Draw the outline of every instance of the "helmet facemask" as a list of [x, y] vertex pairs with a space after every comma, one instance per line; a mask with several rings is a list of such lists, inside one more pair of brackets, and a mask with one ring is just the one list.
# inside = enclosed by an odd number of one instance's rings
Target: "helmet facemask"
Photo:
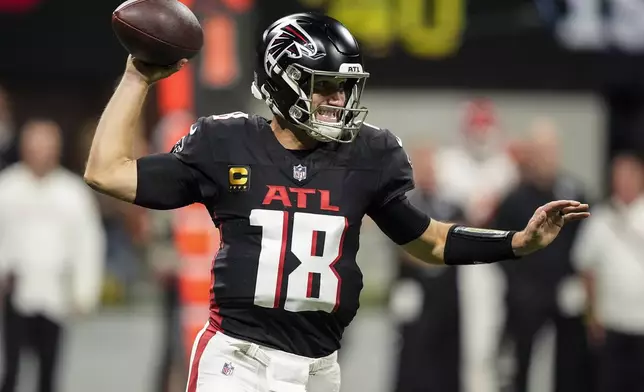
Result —
[[[345, 72], [341, 67], [341, 72], [319, 71], [308, 68], [298, 64], [289, 64], [284, 73], [277, 63], [271, 71], [277, 78], [281, 77], [286, 86], [282, 84], [282, 88], [290, 88], [290, 94], [295, 96], [293, 103], [288, 109], [288, 113], [282, 113], [263, 86], [261, 92], [272, 111], [302, 129], [311, 137], [319, 141], [326, 142], [334, 141], [344, 143], [350, 143], [355, 139], [368, 113], [368, 109], [359, 105], [365, 84], [369, 74], [364, 72]], [[340, 89], [344, 91], [345, 101], [342, 107], [327, 104], [315, 105], [313, 101], [314, 92], [325, 96], [324, 91], [318, 91], [321, 84], [333, 85], [339, 86], [330, 93], [335, 93]], [[329, 116], [333, 116], [333, 120], [329, 121]]]

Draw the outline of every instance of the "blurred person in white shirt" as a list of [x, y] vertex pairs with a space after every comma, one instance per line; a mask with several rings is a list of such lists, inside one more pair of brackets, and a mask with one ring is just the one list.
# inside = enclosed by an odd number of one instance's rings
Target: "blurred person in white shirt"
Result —
[[583, 273], [589, 307], [588, 322], [590, 339], [601, 349], [599, 380], [599, 392], [628, 391], [644, 391], [644, 168], [641, 158], [625, 153], [617, 156], [612, 163], [612, 193], [608, 201], [596, 207], [591, 220], [583, 227], [573, 249], [573, 260], [577, 269]]
[[[468, 225], [486, 227], [498, 202], [518, 180], [518, 171], [507, 150], [504, 136], [499, 125], [498, 115], [494, 103], [486, 99], [479, 99], [466, 103], [459, 144], [438, 150], [436, 156], [436, 175], [438, 194], [441, 198], [455, 204], [463, 210]], [[461, 391], [466, 392], [498, 392], [500, 388], [495, 360], [500, 342], [504, 317], [503, 295], [505, 286], [502, 271], [494, 263], [469, 266], [459, 266], [457, 275], [461, 334]]]
[[33, 347], [39, 362], [38, 391], [49, 392], [56, 390], [57, 365], [65, 321], [74, 315], [87, 314], [99, 303], [105, 253], [105, 240], [99, 212], [92, 192], [79, 177], [60, 166], [62, 135], [57, 123], [47, 120], [32, 120], [25, 125], [20, 136], [20, 161], [4, 170], [0, 175], [0, 270], [3, 284], [4, 302], [3, 348], [4, 354], [4, 376], [0, 392], [15, 392], [18, 378], [20, 356], [26, 347]]

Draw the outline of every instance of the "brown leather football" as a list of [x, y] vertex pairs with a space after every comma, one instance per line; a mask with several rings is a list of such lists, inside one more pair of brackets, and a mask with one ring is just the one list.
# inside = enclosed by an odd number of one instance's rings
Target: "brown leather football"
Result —
[[171, 65], [184, 58], [189, 59], [195, 56], [201, 49], [203, 45], [203, 31], [197, 18], [190, 9], [178, 0], [128, 0], [117, 7], [112, 16], [112, 26], [115, 33], [121, 43], [132, 56], [146, 63], [157, 65]]

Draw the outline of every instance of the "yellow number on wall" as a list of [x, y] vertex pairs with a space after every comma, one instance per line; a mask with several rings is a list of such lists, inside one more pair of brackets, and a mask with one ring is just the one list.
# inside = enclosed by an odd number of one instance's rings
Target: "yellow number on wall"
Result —
[[392, 45], [395, 39], [395, 26], [391, 21], [391, 17], [392, 7], [389, 0], [334, 0], [329, 3], [328, 15], [341, 21], [355, 36], [362, 43], [364, 51], [369, 51], [371, 55], [385, 54]]
[[[445, 57], [453, 54], [459, 49], [463, 27], [463, 0], [399, 0], [398, 21], [399, 35], [406, 51], [419, 57]], [[433, 7], [433, 23], [427, 23], [426, 18], [428, 13], [426, 7]]]
[[[397, 40], [401, 43], [407, 53], [420, 58], [437, 58], [450, 56], [459, 49], [464, 25], [464, 0], [327, 0], [327, 14], [341, 21], [361, 43], [364, 51], [373, 56], [386, 55]], [[316, 8], [322, 6], [323, 0], [299, 0], [303, 5]], [[433, 21], [426, 21], [429, 13], [432, 17]]]

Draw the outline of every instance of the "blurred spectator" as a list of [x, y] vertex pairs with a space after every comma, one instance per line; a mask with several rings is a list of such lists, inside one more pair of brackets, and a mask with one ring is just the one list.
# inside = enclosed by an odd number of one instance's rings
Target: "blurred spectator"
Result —
[[13, 120], [8, 93], [0, 85], [0, 170], [11, 164], [15, 163], [17, 159], [17, 148]]
[[21, 161], [9, 167], [0, 174], [0, 266], [4, 292], [4, 377], [0, 391], [11, 392], [16, 390], [20, 356], [28, 345], [35, 350], [39, 363], [38, 391], [43, 392], [55, 391], [58, 358], [65, 321], [71, 316], [85, 314], [93, 310], [99, 301], [105, 249], [103, 231], [93, 193], [80, 178], [60, 166], [61, 142], [61, 131], [56, 123], [48, 120], [32, 120], [26, 124], [21, 135], [20, 145]]
[[[454, 203], [464, 210], [466, 224], [479, 227], [487, 224], [498, 202], [514, 184], [518, 176], [516, 168], [505, 148], [505, 143], [494, 104], [485, 98], [466, 103], [461, 132], [461, 144], [437, 151], [436, 167], [437, 189], [441, 197]], [[503, 321], [503, 276], [496, 263], [459, 267], [457, 276], [461, 333], [461, 387], [463, 392], [497, 392], [499, 388], [495, 359], [501, 336]]]
[[[510, 261], [501, 264], [507, 276], [507, 286], [506, 301], [508, 309], [507, 318], [508, 338], [514, 348], [515, 371], [512, 390], [517, 392], [528, 391], [529, 375], [535, 364], [533, 348], [543, 347], [536, 338], [544, 326], [553, 324], [556, 331], [555, 357], [555, 392], [588, 391], [586, 370], [588, 358], [581, 316], [581, 307], [574, 304], [574, 278], [574, 273], [570, 260], [570, 250], [578, 228], [578, 223], [566, 225], [556, 242], [544, 250], [524, 258], [520, 262]], [[554, 124], [545, 118], [533, 122], [529, 140], [523, 151], [525, 161], [521, 162], [523, 176], [521, 182], [499, 205], [493, 226], [504, 229], [522, 230], [537, 208], [551, 200], [568, 199], [584, 201], [586, 197], [580, 185], [572, 178], [560, 170], [559, 153], [559, 140]], [[539, 381], [543, 385], [548, 385], [549, 381], [542, 377]], [[543, 365], [550, 367], [550, 363]]]
[[[131, 298], [132, 288], [139, 281], [143, 267], [144, 254], [148, 239], [147, 211], [142, 208], [96, 192], [103, 224], [105, 228], [107, 241], [106, 272], [104, 282], [104, 304], [109, 305], [122, 304]], [[93, 118], [82, 127], [78, 143], [81, 153], [78, 158], [82, 160], [81, 170], [84, 171], [87, 156], [98, 121]], [[135, 151], [136, 156], [143, 156], [146, 151], [145, 140], [142, 136], [143, 124], [138, 124], [138, 128], [132, 131], [138, 136]]]
[[[459, 392], [460, 336], [456, 268], [435, 266], [431, 266], [402, 252], [396, 246], [395, 251], [398, 262], [398, 270], [396, 280], [392, 288], [390, 302], [392, 314], [398, 325], [401, 340], [394, 391], [399, 392]], [[428, 147], [416, 147], [411, 153], [416, 187], [408, 196], [411, 203], [428, 214], [434, 219], [451, 222], [463, 220], [462, 211], [455, 205], [444, 200], [437, 196], [433, 165], [434, 157], [432, 149]]]
[[593, 218], [583, 225], [573, 250], [573, 260], [577, 269], [583, 273], [589, 304], [588, 325], [590, 338], [597, 346], [603, 346], [601, 354], [599, 391], [644, 391], [644, 167], [641, 159], [633, 155], [621, 154], [614, 159], [612, 167], [612, 193], [609, 201], [593, 208]]
[[499, 124], [498, 115], [492, 102], [484, 99], [467, 102], [465, 109], [460, 136], [461, 144], [441, 149], [437, 155], [437, 179], [438, 189], [442, 197], [464, 207], [467, 219], [470, 225], [479, 226], [487, 223], [497, 203], [518, 180], [518, 173], [515, 165], [505, 148], [505, 139]]

